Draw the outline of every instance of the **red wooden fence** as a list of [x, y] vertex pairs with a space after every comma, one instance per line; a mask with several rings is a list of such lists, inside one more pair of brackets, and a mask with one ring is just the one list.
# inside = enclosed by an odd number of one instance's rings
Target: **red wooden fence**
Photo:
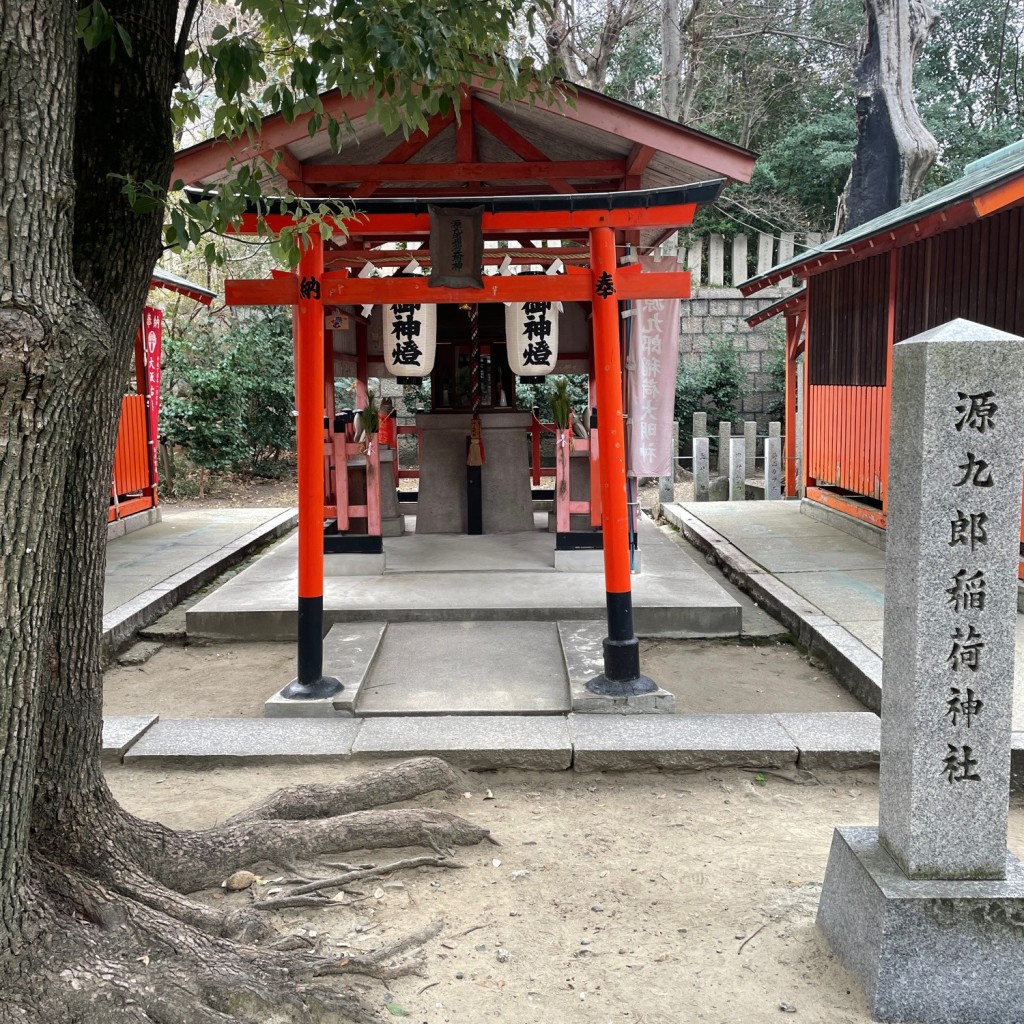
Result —
[[112, 501], [107, 520], [112, 521], [154, 506], [156, 502], [150, 478], [150, 465], [145, 397], [141, 395], [126, 395], [122, 400], [122, 408], [114, 461]]

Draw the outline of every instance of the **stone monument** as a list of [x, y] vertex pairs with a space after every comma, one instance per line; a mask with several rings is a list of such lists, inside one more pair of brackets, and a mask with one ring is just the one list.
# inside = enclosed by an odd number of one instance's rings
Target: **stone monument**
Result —
[[782, 440], [780, 436], [770, 436], [765, 439], [765, 499], [774, 501], [781, 500], [783, 487], [782, 458]]
[[694, 436], [693, 441], [693, 467], [694, 501], [705, 502], [710, 500], [710, 476], [709, 439], [705, 436]]
[[729, 438], [729, 501], [745, 500], [746, 478], [745, 439], [741, 437]]
[[1007, 1024], [1024, 1020], [1024, 868], [1007, 849], [1012, 691], [1024, 441], [1024, 339], [959, 319], [894, 347], [886, 570], [879, 827], [840, 827], [835, 830], [817, 920], [836, 955], [861, 980], [874, 1019], [949, 1024]]
[[729, 469], [729, 461], [730, 441], [732, 434], [732, 423], [727, 420], [720, 420], [719, 425], [718, 456], [717, 467], [718, 474], [724, 477], [728, 475]]
[[744, 421], [743, 426], [743, 430], [745, 442], [745, 450], [746, 476], [751, 477], [755, 475], [756, 471], [757, 427], [757, 421]]
[[692, 437], [707, 437], [707, 412], [694, 412], [692, 415]]

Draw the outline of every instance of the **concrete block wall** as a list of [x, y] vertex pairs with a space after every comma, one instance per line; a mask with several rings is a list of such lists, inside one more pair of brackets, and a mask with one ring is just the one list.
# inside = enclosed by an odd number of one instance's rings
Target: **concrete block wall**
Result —
[[757, 419], [760, 433], [766, 432], [768, 419], [766, 411], [781, 394], [771, 389], [769, 371], [773, 334], [781, 344], [784, 337], [784, 319], [780, 316], [751, 330], [745, 319], [784, 296], [792, 293], [792, 289], [771, 288], [754, 298], [743, 298], [738, 289], [721, 287], [694, 287], [691, 299], [681, 301], [680, 345], [679, 354], [680, 366], [697, 359], [723, 336], [729, 337], [740, 353], [740, 361], [746, 372], [746, 395], [741, 412], [743, 419]]

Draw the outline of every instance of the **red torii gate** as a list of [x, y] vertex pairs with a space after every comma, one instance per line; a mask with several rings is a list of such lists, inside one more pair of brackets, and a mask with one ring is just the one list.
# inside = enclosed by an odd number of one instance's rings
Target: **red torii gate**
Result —
[[[649, 228], [675, 229], [691, 224], [698, 203], [714, 200], [725, 180], [648, 191], [525, 197], [445, 198], [445, 206], [483, 206], [483, 237], [573, 237], [583, 234], [589, 239], [590, 268], [568, 266], [565, 275], [483, 277], [483, 288], [430, 287], [426, 278], [353, 278], [347, 269], [324, 272], [324, 244], [319, 228], [312, 229], [302, 251], [297, 274], [277, 274], [269, 280], [226, 280], [225, 297], [228, 305], [291, 305], [296, 308], [296, 370], [299, 527], [298, 629], [298, 673], [283, 695], [298, 699], [327, 698], [340, 690], [341, 682], [323, 675], [323, 507], [324, 469], [322, 453], [324, 337], [324, 305], [427, 303], [467, 304], [536, 301], [591, 301], [593, 308], [594, 361], [601, 442], [600, 478], [608, 634], [604, 641], [604, 673], [587, 683], [591, 692], [622, 697], [655, 691], [657, 684], [641, 674], [632, 610], [619, 301], [690, 296], [689, 273], [642, 273], [639, 264], [617, 266], [614, 233]], [[371, 200], [360, 202], [349, 220], [329, 225], [346, 234], [389, 240], [427, 238], [431, 224], [425, 200]], [[263, 215], [263, 223], [277, 231], [296, 222], [283, 203], [280, 211]], [[260, 218], [254, 212], [244, 216], [239, 231], [255, 234]]]

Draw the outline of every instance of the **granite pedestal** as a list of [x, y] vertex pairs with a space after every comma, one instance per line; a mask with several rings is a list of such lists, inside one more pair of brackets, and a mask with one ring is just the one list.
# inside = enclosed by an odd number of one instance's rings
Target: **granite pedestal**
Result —
[[835, 829], [817, 920], [833, 951], [862, 984], [873, 1019], [937, 1024], [1018, 1024], [1024, 1016], [1024, 866], [1008, 853], [1005, 879], [976, 881], [952, 880], [909, 880], [880, 843], [876, 827], [842, 827]]
[[[471, 418], [470, 413], [422, 413], [417, 415], [416, 424], [421, 430], [420, 473], [416, 528], [418, 534], [467, 533], [466, 440], [470, 434]], [[485, 463], [482, 470], [483, 533], [510, 533], [528, 531], [534, 529], [529, 470], [529, 442], [527, 434], [532, 418], [531, 413], [493, 412], [481, 414]]]

